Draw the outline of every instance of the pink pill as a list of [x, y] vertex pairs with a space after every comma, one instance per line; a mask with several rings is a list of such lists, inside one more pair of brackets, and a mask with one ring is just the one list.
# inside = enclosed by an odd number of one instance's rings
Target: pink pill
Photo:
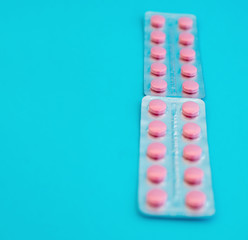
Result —
[[155, 46], [151, 48], [151, 57], [157, 59], [164, 59], [166, 54], [166, 51], [163, 47]]
[[193, 24], [193, 20], [191, 18], [187, 17], [181, 17], [178, 22], [179, 26], [179, 28], [186, 30], [187, 29], [191, 29]]
[[151, 182], [155, 183], [159, 183], [163, 182], [166, 176], [167, 172], [166, 168], [162, 167], [164, 166], [156, 165], [152, 165], [154, 166], [150, 166], [147, 171], [147, 177]]
[[183, 154], [184, 158], [186, 158], [188, 160], [192, 161], [196, 161], [200, 159], [202, 154], [202, 150], [200, 146], [194, 144], [190, 144], [186, 146], [185, 146], [183, 150]]
[[196, 76], [197, 72], [197, 68], [194, 66], [190, 64], [184, 64], [183, 66], [182, 64], [181, 70], [181, 74], [186, 77], [192, 77]]
[[158, 160], [164, 158], [164, 157], [166, 153], [166, 146], [164, 144], [157, 142], [153, 143], [152, 143], [148, 146], [147, 150], [147, 153], [148, 157], [153, 158], [151, 159]]
[[165, 33], [164, 33], [160, 31], [153, 31], [151, 34], [151, 41], [158, 44], [160, 43], [164, 43], [165, 41], [166, 36]]
[[187, 206], [194, 209], [198, 209], [204, 206], [206, 201], [206, 196], [203, 192], [199, 191], [193, 191], [189, 192], [186, 196], [186, 197], [185, 201]]
[[167, 193], [164, 191], [160, 189], [154, 189], [150, 190], [147, 194], [146, 201], [147, 199], [147, 204], [151, 206], [152, 207], [159, 208], [157, 207], [162, 207], [165, 203], [167, 199]]
[[185, 182], [187, 182], [189, 184], [193, 185], [197, 185], [201, 183], [204, 175], [204, 173], [202, 169], [195, 167], [191, 167], [187, 169], [186, 169], [184, 173], [184, 178]]
[[186, 80], [188, 81], [184, 81], [182, 87], [184, 92], [189, 94], [193, 94], [198, 92], [199, 88], [199, 84], [196, 82], [192, 80]]
[[152, 136], [157, 137], [161, 137], [165, 136], [167, 128], [166, 124], [164, 122], [157, 120], [153, 121], [149, 124], [148, 130], [148, 133]]
[[155, 92], [162, 93], [166, 91], [167, 87], [167, 82], [165, 80], [161, 79], [157, 78], [159, 79], [155, 79], [151, 81], [151, 90]]
[[151, 72], [153, 75], [160, 76], [164, 76], [166, 73], [167, 69], [166, 65], [163, 65], [165, 64], [158, 62], [154, 62], [156, 63], [152, 63], [151, 68]]
[[160, 28], [164, 26], [165, 22], [165, 18], [163, 16], [159, 15], [153, 15], [151, 18], [151, 25], [156, 28]]
[[167, 107], [165, 102], [159, 99], [153, 99], [155, 100], [151, 100], [149, 104], [149, 112], [155, 115], [161, 115], [165, 113], [166, 109], [166, 107]]
[[190, 139], [195, 139], [199, 137], [201, 130], [200, 126], [198, 124], [194, 123], [186, 123], [183, 127], [183, 136]]
[[191, 33], [185, 32], [184, 32], [180, 34], [179, 37], [179, 43], [183, 44], [184, 45], [192, 45], [194, 41], [194, 37]]
[[180, 51], [180, 57], [181, 59], [186, 61], [190, 61], [195, 59], [195, 51], [193, 49], [189, 48], [182, 48]]
[[188, 102], [183, 103], [182, 108], [182, 112], [184, 116], [191, 118], [193, 118], [199, 115], [199, 106], [196, 102], [190, 101], [186, 101]]

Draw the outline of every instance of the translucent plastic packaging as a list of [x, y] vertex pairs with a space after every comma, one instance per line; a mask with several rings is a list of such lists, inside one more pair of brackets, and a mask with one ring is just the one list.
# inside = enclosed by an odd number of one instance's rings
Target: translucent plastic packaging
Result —
[[156, 12], [146, 12], [145, 16], [144, 33], [144, 91], [145, 95], [161, 96], [168, 97], [199, 98], [203, 98], [205, 95], [200, 56], [198, 42], [196, 19], [195, 15], [183, 14], [157, 13]]
[[140, 211], [146, 215], [162, 217], [186, 217], [195, 218], [211, 216], [215, 212], [212, 188], [206, 125], [205, 109], [205, 105], [203, 101], [199, 99], [179, 98], [166, 98], [154, 96], [147, 96], [142, 99], [141, 116], [140, 143], [139, 189], [138, 194], [138, 202]]

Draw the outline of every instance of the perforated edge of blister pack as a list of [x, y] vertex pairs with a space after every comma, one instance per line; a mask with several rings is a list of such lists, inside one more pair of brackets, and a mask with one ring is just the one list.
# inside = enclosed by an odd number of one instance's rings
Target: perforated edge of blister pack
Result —
[[[197, 28], [196, 17], [190, 14], [176, 14], [156, 12], [145, 12], [144, 29], [144, 94], [147, 95], [170, 97], [197, 98], [204, 98], [205, 94], [203, 78], [199, 48]], [[166, 76], [155, 76], [151, 74], [151, 64], [155, 62], [160, 62], [165, 64], [167, 68]], [[165, 92], [155, 92], [150, 89], [151, 81], [157, 78], [161, 78], [165, 80], [167, 84], [167, 88]], [[194, 36], [194, 44], [189, 46], [182, 46], [179, 42], [179, 34], [183, 32], [191, 32]], [[198, 83], [199, 87], [198, 92], [193, 94], [184, 93], [182, 83], [188, 80], [192, 80]], [[160, 46], [166, 49], [166, 55], [165, 59], [160, 60], [151, 58], [150, 54], [152, 46]], [[197, 75], [192, 78], [182, 76], [181, 71], [181, 66], [184, 64], [190, 64], [194, 65], [197, 69]], [[195, 60], [188, 62], [180, 59], [180, 51], [183, 47], [186, 48], [192, 48], [195, 52]], [[157, 30], [164, 32], [166, 34], [166, 38], [164, 43], [158, 44], [152, 43], [150, 38], [151, 32]], [[151, 26], [151, 17], [154, 15], [160, 15], [164, 17], [166, 21], [164, 27], [160, 28], [155, 28]], [[191, 29], [187, 30], [183, 30], [178, 27], [178, 20], [182, 17], [188, 17], [193, 20], [193, 24]]]
[[[146, 215], [160, 217], [175, 217], [179, 218], [184, 217], [196, 218], [212, 216], [215, 212], [210, 166], [206, 124], [205, 108], [205, 104], [201, 99], [175, 98], [166, 98], [154, 96], [147, 96], [142, 99], [140, 130], [140, 152], [139, 175], [138, 203], [140, 211]], [[185, 202], [186, 195], [191, 191], [200, 191], [204, 193], [207, 198], [203, 207], [199, 209], [193, 209], [187, 206]], [[147, 178], [147, 169], [154, 164], [163, 166], [167, 171], [167, 175], [164, 181], [158, 184], [150, 182]], [[147, 202], [147, 193], [153, 189], [162, 189], [167, 195], [167, 199], [164, 205], [158, 208], [151, 207]], [[189, 185], [184, 180], [184, 171], [190, 167], [197, 167], [203, 169], [204, 176], [201, 184], [195, 185]], [[161, 142], [166, 146], [167, 150], [165, 157], [160, 160], [153, 160], [147, 156], [147, 147], [154, 142]], [[202, 150], [201, 160], [192, 162], [187, 160], [183, 156], [183, 148], [190, 143], [196, 144], [200, 146]], [[167, 127], [166, 134], [164, 137], [155, 138], [150, 136], [148, 132], [148, 124], [154, 120], [159, 120], [165, 123]], [[194, 140], [189, 140], [182, 136], [182, 129], [184, 124], [189, 122], [196, 123], [201, 127], [201, 132], [200, 137]], [[188, 118], [182, 115], [182, 104], [189, 101], [194, 102], [198, 104], [200, 108], [198, 117], [193, 118]], [[156, 116], [149, 113], [149, 106], [150, 100], [159, 99], [165, 102], [167, 106], [165, 114], [161, 116]]]

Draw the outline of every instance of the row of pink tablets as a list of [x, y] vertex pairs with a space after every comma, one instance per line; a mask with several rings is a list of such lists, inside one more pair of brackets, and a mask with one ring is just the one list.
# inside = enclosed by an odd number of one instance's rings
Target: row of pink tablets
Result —
[[[151, 49], [150, 54], [151, 58], [155, 61], [151, 65], [150, 71], [152, 76], [157, 77], [151, 81], [151, 91], [159, 93], [165, 92], [167, 88], [167, 82], [160, 77], [165, 76], [167, 71], [167, 66], [159, 60], [166, 59], [166, 49], [160, 44], [164, 44], [166, 40], [166, 34], [162, 31], [165, 25], [166, 20], [163, 16], [159, 15], [153, 15], [151, 18], [151, 26], [156, 29], [151, 32], [150, 39], [154, 45]], [[183, 78], [188, 79], [183, 82], [182, 89], [184, 93], [190, 94], [194, 94], [198, 92], [199, 88], [199, 84], [196, 82], [190, 79], [195, 77], [197, 74], [197, 68], [189, 62], [194, 60], [196, 55], [195, 51], [191, 47], [194, 43], [194, 35], [189, 32], [193, 25], [193, 20], [188, 17], [181, 17], [178, 21], [178, 26], [181, 32], [178, 41], [180, 46], [182, 46], [180, 53], [180, 59], [186, 63], [181, 66], [181, 74]]]
[[[167, 148], [162, 142], [158, 141], [159, 138], [166, 136], [167, 126], [162, 120], [154, 120], [149, 123], [148, 130], [148, 134], [154, 138], [156, 138], [156, 141], [148, 145], [146, 153], [149, 158], [154, 162], [147, 170], [147, 179], [152, 183], [156, 185], [165, 181], [167, 173], [166, 167], [158, 164], [160, 160], [165, 157]], [[202, 151], [201, 147], [199, 145], [190, 143], [191, 140], [199, 138], [201, 132], [201, 128], [198, 124], [191, 122], [183, 124], [182, 132], [182, 136], [190, 142], [183, 148], [183, 158], [187, 161], [192, 162], [196, 162], [201, 159]], [[158, 208], [166, 204], [167, 194], [164, 190], [158, 188], [154, 188], [147, 193], [146, 197], [147, 203], [150, 207]], [[195, 186], [201, 184], [204, 176], [204, 173], [202, 169], [198, 167], [188, 167], [184, 173], [184, 181], [190, 186]], [[188, 192], [185, 198], [185, 202], [188, 207], [194, 209], [198, 209], [204, 206], [206, 199], [205, 193], [193, 190]], [[191, 101], [185, 101], [182, 106], [182, 110], [181, 114], [187, 119], [191, 120], [197, 117], [200, 109], [198, 103]], [[148, 110], [152, 116], [156, 117], [165, 114], [167, 106], [165, 102], [159, 99], [154, 99], [149, 102], [149, 108]]]

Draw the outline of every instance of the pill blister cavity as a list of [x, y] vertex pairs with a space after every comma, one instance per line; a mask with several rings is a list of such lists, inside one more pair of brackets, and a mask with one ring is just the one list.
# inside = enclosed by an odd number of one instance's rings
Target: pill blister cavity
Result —
[[155, 46], [151, 48], [151, 57], [157, 60], [160, 60], [165, 58], [166, 54], [166, 50], [162, 47], [159, 46]]
[[181, 69], [181, 73], [183, 76], [191, 78], [192, 77], [196, 76], [197, 72], [197, 68], [193, 65], [189, 64], [186, 64], [182, 65]]
[[188, 94], [194, 94], [198, 92], [199, 90], [199, 85], [196, 81], [192, 80], [187, 80], [183, 82], [182, 86], [183, 92], [187, 93]]
[[193, 45], [194, 41], [194, 35], [191, 35], [193, 34], [186, 32], [184, 32], [180, 34], [179, 37], [179, 43], [186, 46], [189, 45]]
[[151, 23], [152, 27], [157, 28], [162, 28], [165, 24], [165, 18], [163, 16], [159, 15], [153, 15], [151, 18]]
[[179, 28], [185, 30], [191, 29], [193, 25], [193, 20], [191, 18], [187, 17], [181, 17], [178, 21]]
[[160, 44], [165, 42], [166, 36], [166, 34], [165, 33], [161, 31], [156, 30], [152, 32], [151, 35], [151, 41], [156, 44]]
[[147, 151], [147, 156], [154, 160], [159, 160], [164, 158], [166, 153], [166, 147], [163, 143], [157, 142], [153, 142], [155, 143], [152, 143], [148, 146]]
[[167, 82], [165, 80], [158, 78], [157, 79], [153, 79], [151, 82], [151, 87], [150, 85], [151, 90], [158, 93], [162, 93], [166, 91], [167, 87]]
[[149, 112], [154, 115], [163, 115], [165, 113], [167, 106], [165, 102], [159, 99], [153, 99], [155, 100], [151, 100], [149, 104]]
[[160, 165], [153, 165], [149, 167], [147, 171], [147, 177], [149, 181], [155, 184], [158, 184], [164, 181], [166, 177], [167, 173], [167, 172], [166, 168]]
[[199, 137], [200, 135], [201, 129], [199, 125], [195, 123], [186, 123], [183, 127], [183, 136], [186, 138], [191, 139], [195, 139]]
[[184, 181], [189, 184], [192, 185], [197, 185], [201, 184], [202, 180], [204, 176], [204, 174], [203, 170], [197, 167], [189, 167], [191, 168], [187, 168], [184, 173]]
[[165, 64], [158, 62], [154, 62], [156, 63], [152, 63], [151, 68], [151, 74], [152, 74], [156, 76], [164, 76], [166, 74], [167, 68]]
[[156, 121], [152, 121], [149, 125], [148, 128], [148, 132], [151, 136], [156, 137], [162, 137], [166, 135], [167, 126], [166, 125], [164, 122], [158, 120], [154, 120]]
[[193, 49], [189, 48], [182, 48], [180, 51], [180, 58], [185, 61], [191, 61], [195, 59], [195, 51]]
[[147, 204], [151, 207], [158, 208], [164, 206], [167, 199], [167, 193], [161, 189], [154, 189], [150, 190], [147, 194], [146, 201], [147, 199]]
[[198, 209], [202, 208], [205, 204], [206, 200], [206, 196], [203, 192], [199, 191], [189, 191], [191, 192], [187, 193], [185, 201], [186, 204], [189, 208], [197, 210]]
[[184, 116], [190, 118], [194, 118], [198, 116], [199, 114], [199, 110], [200, 110], [199, 106], [196, 102], [190, 101], [186, 101], [188, 102], [183, 103], [182, 108], [182, 112]]
[[[188, 160], [191, 161], [197, 161], [201, 158], [202, 152], [202, 148], [199, 146], [195, 144], [188, 144], [190, 145], [186, 145], [183, 150], [183, 157]], [[192, 135], [196, 138], [196, 136], [199, 136], [198, 131], [200, 130], [197, 130], [197, 133], [191, 134], [193, 133], [190, 133], [190, 138], [192, 138]], [[187, 134], [189, 135], [189, 131]]]

